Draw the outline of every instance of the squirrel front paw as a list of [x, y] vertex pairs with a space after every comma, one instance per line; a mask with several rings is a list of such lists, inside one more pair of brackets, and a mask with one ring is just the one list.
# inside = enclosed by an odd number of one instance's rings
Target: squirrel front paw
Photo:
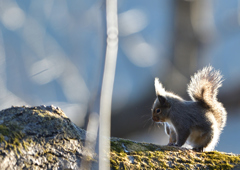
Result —
[[167, 146], [175, 146], [175, 143], [168, 143]]
[[196, 148], [191, 149], [196, 152], [203, 152], [203, 147], [200, 147]]
[[172, 145], [178, 147], [179, 147], [183, 146], [181, 145], [176, 143], [177, 144]]
[[171, 146], [182, 147], [178, 145], [179, 144], [173, 143], [168, 143], [167, 146]]

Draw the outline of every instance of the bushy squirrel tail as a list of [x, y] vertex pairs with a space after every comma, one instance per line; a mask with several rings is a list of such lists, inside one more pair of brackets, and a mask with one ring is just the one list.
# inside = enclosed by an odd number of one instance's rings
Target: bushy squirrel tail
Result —
[[206, 105], [210, 107], [214, 105], [214, 104], [217, 100], [218, 88], [222, 86], [222, 80], [223, 82], [222, 76], [218, 70], [216, 71], [213, 67], [209, 65], [210, 66], [205, 67], [201, 70], [194, 74], [191, 78], [191, 80], [188, 86], [188, 90], [187, 90], [189, 95], [193, 101], [197, 101], [201, 102]]

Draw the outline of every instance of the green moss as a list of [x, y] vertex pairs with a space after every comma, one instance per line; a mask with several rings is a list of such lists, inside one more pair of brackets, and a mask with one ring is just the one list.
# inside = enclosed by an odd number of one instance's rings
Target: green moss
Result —
[[122, 152], [121, 153], [120, 151], [119, 156], [124, 157], [128, 156], [127, 155], [126, 153]]
[[137, 154], [140, 156], [142, 156], [146, 154], [142, 151], [138, 151]]
[[147, 150], [151, 151], [155, 151], [157, 148], [157, 146], [153, 144], [148, 144], [144, 143], [144, 145], [147, 149]]
[[142, 161], [141, 160], [141, 156], [135, 155], [133, 156], [134, 160], [136, 160], [138, 162]]
[[12, 139], [13, 138], [17, 138], [19, 139], [23, 137], [25, 135], [20, 132], [22, 129], [22, 127], [21, 127], [16, 124], [11, 123], [13, 124], [11, 124], [1, 124], [0, 127], [0, 134], [3, 134], [1, 135], [6, 136]]
[[110, 160], [110, 164], [111, 168], [118, 170], [119, 168], [119, 162], [117, 160], [111, 159]]
[[28, 138], [24, 140], [30, 145], [35, 143], [34, 142], [32, 139], [32, 138]]
[[119, 143], [126, 144], [133, 144], [135, 142], [128, 140], [119, 138], [118, 141]]
[[113, 141], [112, 141], [111, 142], [111, 150], [113, 150], [117, 152], [124, 152], [123, 148], [120, 143], [119, 145], [119, 142]]
[[52, 154], [48, 153], [47, 153], [46, 157], [49, 163], [50, 162], [54, 162], [54, 158]]
[[240, 162], [240, 156], [225, 154], [215, 151], [211, 152], [207, 152], [202, 154], [203, 159], [204, 157], [205, 163], [209, 165], [210, 169], [221, 168], [219, 167], [226, 169], [232, 169], [234, 166], [231, 164], [239, 164]]
[[19, 140], [19, 138], [14, 138], [12, 142], [14, 145], [18, 146], [22, 145], [21, 144]]
[[240, 162], [240, 156], [231, 155], [230, 157], [229, 155], [230, 161], [231, 165], [232, 163], [235, 164], [239, 164]]
[[33, 112], [38, 116], [42, 117], [42, 120], [43, 122], [52, 120], [53, 118], [51, 114], [52, 113], [46, 110], [38, 109], [33, 109]]
[[25, 150], [28, 151], [28, 147], [31, 145], [29, 143], [23, 140], [22, 143], [23, 141], [22, 145]]
[[110, 160], [112, 169], [123, 169], [127, 167], [131, 169], [157, 169], [160, 167], [164, 169], [206, 169], [204, 168], [211, 169], [233, 169], [235, 164], [240, 164], [240, 156], [225, 154], [217, 151], [211, 152], [205, 152], [201, 153], [186, 149], [182, 148], [165, 146], [160, 146], [143, 143], [137, 143], [132, 141], [112, 138], [114, 139], [111, 142], [111, 158]]
[[9, 150], [9, 151], [13, 150], [15, 154], [16, 154], [18, 158], [20, 153], [21, 154], [22, 154], [21, 149], [23, 148], [22, 145], [21, 141], [25, 135], [21, 132], [22, 129], [23, 128], [16, 123], [12, 122], [8, 123], [10, 122], [3, 124], [0, 125], [0, 143], [4, 142], [4, 148], [10, 149]]
[[158, 159], [163, 159], [164, 157], [164, 152], [160, 151], [156, 151], [154, 152], [153, 152], [155, 157], [160, 158]]
[[0, 143], [2, 143], [5, 139], [3, 135], [1, 133], [0, 135]]
[[0, 133], [5, 136], [8, 136], [9, 134], [9, 128], [5, 125], [1, 124], [0, 127]]

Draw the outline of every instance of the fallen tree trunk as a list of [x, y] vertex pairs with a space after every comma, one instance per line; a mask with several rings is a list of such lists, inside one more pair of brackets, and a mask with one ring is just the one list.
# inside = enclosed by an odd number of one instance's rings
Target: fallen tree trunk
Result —
[[115, 138], [111, 138], [111, 166], [115, 169], [183, 169], [183, 170], [187, 169], [191, 170], [196, 169], [236, 169], [240, 168], [240, 156], [232, 154], [224, 153], [216, 151], [210, 152], [196, 152], [190, 149], [176, 147], [170, 146], [161, 146], [148, 143], [140, 143], [128, 140], [121, 139]]
[[[97, 169], [97, 155], [84, 146], [86, 136], [86, 132], [82, 129], [78, 127], [68, 119], [61, 109], [50, 106], [39, 106], [35, 107], [13, 107], [0, 111], [0, 169], [64, 169], [80, 169], [83, 161], [87, 162], [92, 165], [90, 169]], [[111, 151], [110, 155], [111, 169], [225, 169], [240, 168], [240, 156], [231, 154], [216, 152], [218, 151], [199, 153], [188, 149], [166, 146], [162, 146], [146, 143], [142, 143], [116, 138], [111, 138]]]

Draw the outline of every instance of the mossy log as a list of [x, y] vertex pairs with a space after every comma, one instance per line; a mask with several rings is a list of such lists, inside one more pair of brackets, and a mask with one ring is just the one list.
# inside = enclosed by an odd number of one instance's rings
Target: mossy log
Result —
[[221, 170], [230, 169], [240, 169], [240, 155], [225, 153], [216, 151], [208, 152], [196, 152], [190, 149], [182, 148], [171, 146], [161, 146], [148, 143], [141, 143], [123, 139], [115, 138], [111, 138], [111, 163], [112, 169], [159, 169], [157, 170], [166, 169], [180, 169], [184, 170], [189, 169], [189, 170], [198, 169], [223, 169]]
[[16, 169], [79, 169], [81, 166], [81, 160], [86, 159], [90, 161], [96, 162], [94, 154], [84, 147], [85, 136], [86, 134], [84, 130], [78, 127], [68, 119], [61, 109], [50, 106], [40, 106], [36, 107], [12, 107], [0, 112], [0, 170], [9, 169], [9, 170]]
[[[82, 129], [78, 127], [68, 119], [61, 109], [50, 106], [24, 107], [13, 107], [0, 111], [0, 169], [60, 169], [83, 169], [82, 162], [87, 162], [92, 164], [91, 169], [97, 169], [97, 155], [84, 146], [86, 136], [86, 132]], [[110, 155], [111, 169], [236, 169], [240, 168], [240, 156], [238, 155], [223, 153], [215, 151], [202, 153], [183, 148], [156, 145], [147, 143], [142, 143], [116, 138], [111, 138], [111, 151]]]

